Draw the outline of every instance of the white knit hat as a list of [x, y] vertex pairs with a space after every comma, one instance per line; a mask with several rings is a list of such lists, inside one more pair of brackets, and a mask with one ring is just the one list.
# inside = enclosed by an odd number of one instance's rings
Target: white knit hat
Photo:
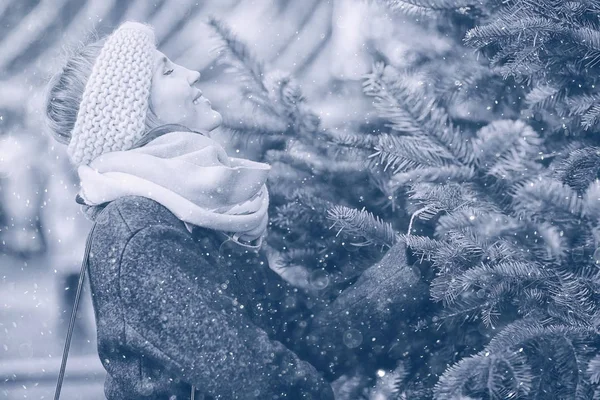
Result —
[[156, 48], [154, 31], [151, 26], [137, 22], [126, 21], [107, 38], [95, 63], [85, 88], [67, 151], [69, 158], [74, 165], [89, 164], [93, 159], [106, 152], [129, 150], [144, 134]]

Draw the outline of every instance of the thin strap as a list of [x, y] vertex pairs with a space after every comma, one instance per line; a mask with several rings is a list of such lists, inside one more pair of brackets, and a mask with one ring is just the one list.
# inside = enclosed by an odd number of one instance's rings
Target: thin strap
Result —
[[54, 400], [58, 400], [59, 399], [63, 381], [69, 349], [77, 311], [85, 277], [91, 245], [91, 240], [94, 229], [96, 226], [96, 222], [94, 222], [86, 242], [86, 246], [81, 269], [74, 305], [72, 312], [64, 348], [61, 367], [57, 383]]
[[[88, 259], [91, 247], [91, 239], [97, 222], [94, 222], [86, 241], [86, 245], [82, 263], [76, 295], [68, 330], [63, 352], [63, 356], [55, 393], [54, 400], [59, 400], [61, 390], [65, 372], [69, 349], [76, 317], [86, 272], [88, 265]], [[190, 399], [194, 400], [196, 388], [193, 384], [191, 387], [191, 394]]]

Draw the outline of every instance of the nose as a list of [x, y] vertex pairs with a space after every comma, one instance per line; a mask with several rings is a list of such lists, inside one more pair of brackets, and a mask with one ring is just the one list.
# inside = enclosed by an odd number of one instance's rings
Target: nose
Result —
[[192, 86], [196, 84], [199, 80], [200, 79], [201, 73], [197, 71], [190, 71], [189, 77], [190, 81], [190, 86]]

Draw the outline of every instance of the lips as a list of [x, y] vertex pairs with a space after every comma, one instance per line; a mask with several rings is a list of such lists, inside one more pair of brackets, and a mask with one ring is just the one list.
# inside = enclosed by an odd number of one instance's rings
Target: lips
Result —
[[198, 100], [201, 96], [202, 98], [202, 92], [199, 90], [198, 90], [195, 95], [193, 99], [193, 103], [196, 104], [198, 104]]
[[202, 100], [210, 106], [208, 107], [212, 106], [211, 102], [205, 97], [203, 97], [203, 95], [202, 91], [198, 90], [196, 93], [196, 94], [193, 99], [193, 104], [197, 105], [201, 103], [199, 102]]

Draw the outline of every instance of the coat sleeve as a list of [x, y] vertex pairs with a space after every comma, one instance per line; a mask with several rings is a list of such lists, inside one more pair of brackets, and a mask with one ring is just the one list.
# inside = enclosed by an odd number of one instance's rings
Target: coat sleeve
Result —
[[122, 254], [119, 283], [125, 314], [125, 323], [130, 333], [130, 345], [144, 343], [161, 354], [153, 355], [164, 361], [165, 369], [213, 397], [227, 399], [271, 398], [276, 395], [289, 398], [334, 399], [332, 389], [312, 365], [299, 359], [297, 355], [278, 341], [270, 340], [266, 332], [254, 325], [225, 283], [226, 277], [220, 265], [210, 265], [201, 248], [187, 233], [167, 225], [152, 225], [137, 232], [129, 240]]

